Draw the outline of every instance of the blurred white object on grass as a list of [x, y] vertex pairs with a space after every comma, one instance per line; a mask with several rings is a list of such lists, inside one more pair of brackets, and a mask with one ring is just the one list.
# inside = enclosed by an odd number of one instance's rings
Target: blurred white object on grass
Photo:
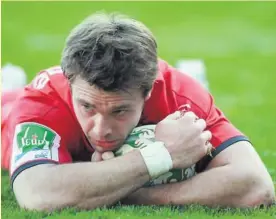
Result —
[[2, 91], [9, 91], [24, 87], [26, 85], [27, 81], [27, 77], [25, 72], [23, 68], [19, 66], [8, 63], [1, 68], [1, 77]]
[[207, 78], [206, 71], [206, 67], [203, 60], [199, 59], [180, 59], [182, 60], [178, 60], [176, 64], [176, 68], [180, 71], [192, 77], [197, 80], [208, 90], [209, 90], [209, 84]]

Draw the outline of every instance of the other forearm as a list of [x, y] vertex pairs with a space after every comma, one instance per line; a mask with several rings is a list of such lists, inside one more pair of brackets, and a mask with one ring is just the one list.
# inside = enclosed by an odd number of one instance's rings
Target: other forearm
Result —
[[[245, 170], [243, 172], [241, 166], [238, 172], [235, 166], [228, 165], [211, 169], [195, 176], [186, 181], [147, 188], [143, 188], [138, 190], [124, 199], [123, 203], [130, 204], [157, 205], [171, 204], [176, 205], [195, 204], [195, 203], [203, 205], [212, 206], [245, 207], [262, 204], [269, 204], [272, 200], [272, 193], [269, 188], [267, 189], [259, 186], [258, 177]], [[266, 203], [261, 203], [265, 200]]]
[[83, 209], [92, 209], [98, 207], [112, 204], [134, 191], [149, 180], [147, 168], [140, 153], [137, 151], [108, 161], [94, 163], [89, 162], [47, 166], [43, 164], [26, 170], [17, 177], [22, 183], [18, 182], [14, 188], [20, 195], [22, 200], [22, 190], [32, 201], [25, 207], [33, 209], [44, 210], [49, 210], [67, 207], [77, 207]]

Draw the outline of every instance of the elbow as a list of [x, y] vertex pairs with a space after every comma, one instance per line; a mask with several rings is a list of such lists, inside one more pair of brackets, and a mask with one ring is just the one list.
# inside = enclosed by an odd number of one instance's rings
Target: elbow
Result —
[[[92, 198], [82, 197], [78, 194], [74, 193], [69, 194], [64, 192], [54, 192], [48, 189], [43, 191], [41, 187], [39, 188], [34, 186], [31, 188], [26, 188], [23, 193], [21, 189], [21, 191], [17, 193], [15, 191], [16, 198], [18, 203], [21, 208], [28, 210], [42, 212], [50, 213], [57, 210], [61, 210], [66, 208], [70, 208], [70, 207], [82, 210], [92, 210], [99, 207], [106, 206], [110, 206], [106, 202], [105, 197], [94, 197]], [[111, 206], [114, 203], [110, 203]]]
[[65, 195], [57, 192], [55, 193], [48, 190], [47, 191], [39, 192], [29, 191], [27, 195], [22, 196], [21, 194], [17, 194], [16, 197], [18, 203], [20, 207], [27, 210], [34, 211], [50, 213], [57, 210], [61, 210], [65, 208], [72, 207], [77, 207], [77, 201], [76, 199], [71, 197], [72, 196]]
[[39, 200], [38, 195], [39, 194], [35, 194], [28, 190], [27, 190], [26, 186], [24, 190], [18, 190], [18, 186], [14, 186], [14, 193], [18, 204], [20, 208], [27, 210], [36, 211], [40, 211], [38, 212], [45, 211], [47, 212], [51, 209], [48, 209], [45, 202], [42, 197]]
[[39, 212], [45, 212], [49, 213], [63, 208], [66, 207], [66, 203], [62, 203], [60, 199], [55, 199], [54, 201], [52, 194], [50, 193], [47, 195], [43, 193], [36, 193], [28, 192], [28, 195], [24, 195], [23, 197], [22, 193], [15, 193], [17, 201], [20, 207], [21, 208], [27, 210]]
[[16, 199], [20, 207], [27, 210], [49, 213], [71, 207], [82, 210], [92, 210], [98, 207], [101, 207], [105, 205], [104, 200], [102, 202], [100, 197], [95, 198], [87, 199], [87, 197], [82, 197], [78, 194], [59, 191], [55, 191], [55, 192], [51, 189], [46, 189], [42, 187], [38, 186], [33, 186], [31, 187], [24, 187], [26, 189], [15, 192]]
[[55, 187], [45, 184], [42, 177], [40, 177], [36, 180], [29, 176], [29, 171], [24, 171], [16, 177], [13, 183], [13, 189], [18, 205], [22, 208], [27, 210], [43, 212], [50, 212], [64, 208], [69, 207], [73, 207], [76, 205], [77, 201], [75, 197], [67, 193], [64, 193], [63, 190], [56, 190]]
[[21, 208], [27, 210], [39, 212], [45, 212], [49, 213], [53, 211], [54, 210], [56, 209], [52, 209], [43, 202], [42, 201], [40, 202], [35, 202], [32, 200], [33, 201], [27, 200], [23, 200], [19, 201], [17, 198], [18, 203], [20, 207]]
[[[265, 189], [263, 189], [262, 196], [258, 197], [260, 198], [256, 200], [258, 205], [270, 206], [274, 204], [275, 204], [275, 195], [274, 186], [273, 189], [269, 188]], [[259, 200], [259, 204], [258, 202]]]
[[54, 211], [63, 209], [69, 207], [75, 207], [76, 205], [75, 203], [69, 202], [59, 198], [53, 198], [57, 196], [48, 193], [48, 195], [47, 196], [43, 194], [40, 193], [35, 195], [31, 194], [25, 198], [20, 198], [22, 199], [17, 198], [17, 201], [20, 207], [20, 208], [32, 211], [50, 213]]
[[250, 207], [271, 206], [275, 201], [275, 195], [273, 189], [266, 187], [256, 187], [254, 191], [251, 191], [247, 194], [245, 199], [243, 205]]
[[274, 186], [272, 180], [270, 176], [264, 177], [261, 176], [256, 174], [252, 174], [248, 176], [248, 177], [243, 180], [245, 180], [244, 185], [246, 185], [246, 189], [244, 191], [243, 196], [240, 200], [241, 202], [239, 207], [247, 207], [251, 208], [263, 206], [268, 206], [272, 205], [275, 201], [275, 191]]

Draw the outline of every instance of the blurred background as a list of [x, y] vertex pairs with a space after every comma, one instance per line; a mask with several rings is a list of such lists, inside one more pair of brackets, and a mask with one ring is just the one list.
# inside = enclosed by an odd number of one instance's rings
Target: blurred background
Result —
[[110, 12], [116, 11], [126, 14], [145, 23], [152, 31], [156, 37], [158, 45], [159, 56], [174, 66], [180, 59], [199, 59], [204, 61], [208, 80], [211, 92], [215, 98], [216, 104], [239, 129], [251, 138], [252, 142], [266, 164], [275, 182], [276, 178], [276, 143], [275, 139], [276, 127], [276, 10], [276, 2], [46, 2], [2, 2], [2, 66], [9, 62], [23, 67], [27, 73], [29, 81], [40, 70], [54, 65], [58, 65], [65, 38], [71, 29], [88, 15], [96, 11], [103, 10]]

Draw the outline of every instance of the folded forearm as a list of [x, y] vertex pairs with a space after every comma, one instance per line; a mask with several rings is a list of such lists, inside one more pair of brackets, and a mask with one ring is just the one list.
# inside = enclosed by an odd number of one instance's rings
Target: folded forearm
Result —
[[246, 180], [247, 176], [240, 174], [243, 172], [241, 170], [233, 169], [234, 167], [230, 165], [226, 165], [221, 167], [211, 169], [207, 171], [197, 175], [189, 180], [178, 184], [173, 187], [172, 186], [168, 187], [168, 193], [172, 193], [170, 197], [173, 204], [191, 204], [195, 203], [203, 205], [212, 206], [223, 206], [232, 207], [241, 206], [241, 202], [243, 202], [244, 196], [249, 190], [252, 185], [250, 180]]
[[[125, 156], [107, 161], [95, 163], [88, 162], [86, 163], [77, 163], [51, 166], [41, 165], [25, 170], [22, 175], [26, 172], [24, 176], [26, 180], [22, 180], [21, 174], [16, 178], [23, 181], [17, 183], [15, 190], [22, 199], [22, 195], [28, 195], [29, 199], [33, 199], [33, 203], [38, 202], [33, 207], [31, 206], [26, 208], [43, 209], [47, 210], [52, 209], [57, 209], [67, 207], [76, 207], [84, 209], [91, 209], [106, 205], [110, 205], [114, 203], [140, 187], [149, 180], [147, 168], [140, 153], [136, 151]], [[26, 192], [19, 191], [20, 188], [18, 188], [21, 183], [21, 187]]]
[[[211, 169], [205, 172], [199, 174], [185, 181], [179, 183], [175, 183], [140, 189], [135, 192], [124, 199], [124, 203], [131, 204], [156, 205], [173, 204], [173, 205], [198, 204], [210, 206], [220, 206], [239, 207], [249, 205], [253, 198], [250, 201], [250, 190], [254, 189], [255, 185], [257, 189], [257, 182], [252, 178], [240, 169], [239, 171], [234, 170], [232, 166], [228, 165], [225, 166]], [[258, 193], [258, 191], [254, 191], [254, 195]]]

